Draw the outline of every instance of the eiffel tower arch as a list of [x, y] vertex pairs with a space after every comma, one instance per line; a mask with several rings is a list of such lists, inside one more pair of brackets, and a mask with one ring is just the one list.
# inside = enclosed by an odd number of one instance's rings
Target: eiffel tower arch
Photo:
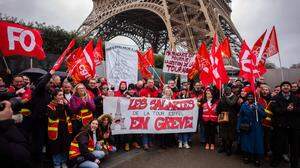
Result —
[[100, 36], [107, 41], [117, 36], [125, 36], [131, 39], [142, 49], [151, 45], [155, 53], [162, 52], [168, 49], [178, 50], [183, 49], [188, 51], [195, 52], [203, 40], [210, 45], [214, 33], [218, 34], [221, 40], [226, 36], [230, 37], [230, 43], [236, 53], [238, 51], [241, 43], [241, 38], [232, 21], [230, 16], [232, 11], [230, 7], [231, 0], [93, 0], [93, 9], [89, 15], [78, 29], [79, 34], [86, 36]]

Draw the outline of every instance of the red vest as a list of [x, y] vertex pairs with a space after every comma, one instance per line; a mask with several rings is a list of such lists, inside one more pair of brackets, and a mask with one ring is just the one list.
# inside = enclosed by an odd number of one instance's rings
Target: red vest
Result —
[[213, 122], [218, 122], [218, 117], [216, 111], [216, 109], [218, 102], [216, 102], [209, 107], [208, 103], [207, 102], [203, 104], [203, 112], [202, 117], [204, 122], [212, 121]]

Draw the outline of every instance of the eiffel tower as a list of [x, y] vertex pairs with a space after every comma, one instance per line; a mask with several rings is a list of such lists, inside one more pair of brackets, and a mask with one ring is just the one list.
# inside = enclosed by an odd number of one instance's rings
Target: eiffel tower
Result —
[[[229, 37], [231, 47], [233, 51], [233, 55], [237, 55], [240, 48], [242, 38], [239, 34], [231, 20], [231, 0], [93, 0], [93, 9], [89, 15], [78, 29], [78, 33], [83, 36], [88, 36], [95, 37], [100, 36], [107, 41], [117, 36], [125, 36], [133, 40], [143, 51], [151, 45], [155, 53], [164, 52], [169, 49], [183, 50], [193, 52], [197, 51], [197, 49], [203, 40], [210, 45], [215, 32], [219, 35], [219, 40]], [[225, 64], [231, 63], [225, 61]]]

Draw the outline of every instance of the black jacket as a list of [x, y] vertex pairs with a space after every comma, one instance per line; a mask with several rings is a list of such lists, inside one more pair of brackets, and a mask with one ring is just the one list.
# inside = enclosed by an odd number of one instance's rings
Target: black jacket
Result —
[[31, 167], [30, 162], [30, 155], [28, 143], [22, 133], [21, 134], [15, 125], [13, 120], [6, 120], [4, 121], [0, 121], [0, 162], [2, 166], [12, 168], [27, 167]]
[[48, 73], [42, 77], [36, 86], [32, 93], [32, 97], [31, 101], [32, 107], [32, 114], [35, 120], [36, 119], [43, 119], [47, 118], [47, 106], [50, 102], [52, 100], [51, 98], [51, 94], [50, 89], [46, 87], [52, 76], [50, 73]]
[[[282, 93], [280, 92], [275, 98], [274, 96], [274, 100], [271, 105], [271, 110], [273, 113], [272, 123], [273, 127], [291, 128], [300, 129], [300, 108], [299, 106], [300, 102], [299, 98], [292, 94], [290, 94], [290, 98], [288, 100], [284, 97]], [[292, 103], [294, 107], [294, 108], [292, 111], [288, 111], [287, 108], [290, 103]]]

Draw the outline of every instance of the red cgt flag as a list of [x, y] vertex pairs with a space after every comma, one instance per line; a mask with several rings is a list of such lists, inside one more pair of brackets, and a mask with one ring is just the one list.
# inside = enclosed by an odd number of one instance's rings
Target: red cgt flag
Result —
[[69, 72], [75, 82], [78, 83], [85, 80], [92, 78], [95, 76], [96, 68], [95, 61], [93, 53], [93, 43], [91, 40], [86, 46], [83, 51], [81, 55], [79, 60], [76, 61]]
[[255, 57], [258, 57], [263, 43], [267, 30], [259, 37], [259, 38], [255, 43], [253, 46], [252, 50], [251, 50]]
[[67, 56], [65, 60], [66, 65], [69, 71], [70, 71], [71, 68], [72, 70], [72, 66], [74, 66], [76, 62], [77, 61], [81, 59], [81, 56], [83, 56], [82, 53], [83, 51], [81, 47], [80, 47], [76, 49]]
[[266, 60], [267, 58], [272, 56], [278, 53], [279, 53], [279, 49], [278, 44], [276, 30], [274, 25], [270, 34], [267, 42], [263, 53], [261, 58], [258, 64], [258, 68], [260, 75], [261, 75], [265, 74], [267, 70], [266, 70], [265, 66]]
[[212, 67], [209, 58], [209, 54], [207, 50], [206, 44], [203, 42], [200, 47], [199, 52], [198, 50], [198, 55], [196, 57], [196, 61], [198, 64], [198, 68], [200, 72], [199, 77], [203, 85], [208, 86], [213, 83]]
[[62, 54], [60, 56], [52, 68], [52, 70], [53, 70], [57, 71], [61, 66], [66, 56], [71, 50], [74, 46], [76, 42], [74, 39], [73, 39], [69, 44]]
[[99, 38], [95, 48], [93, 52], [94, 52], [95, 62], [96, 66], [100, 65], [104, 59], [103, 49], [102, 46], [103, 42], [101, 38]]
[[39, 31], [35, 29], [33, 29], [23, 26], [19, 24], [4, 22], [5, 21], [0, 21], [0, 49], [4, 56], [19, 55], [38, 58], [36, 59], [40, 60], [44, 60], [46, 57], [43, 48], [42, 49], [43, 41]]
[[270, 57], [280, 52], [279, 51], [277, 36], [275, 27], [274, 25], [270, 34], [267, 42], [263, 53], [262, 56], [269, 57]]

